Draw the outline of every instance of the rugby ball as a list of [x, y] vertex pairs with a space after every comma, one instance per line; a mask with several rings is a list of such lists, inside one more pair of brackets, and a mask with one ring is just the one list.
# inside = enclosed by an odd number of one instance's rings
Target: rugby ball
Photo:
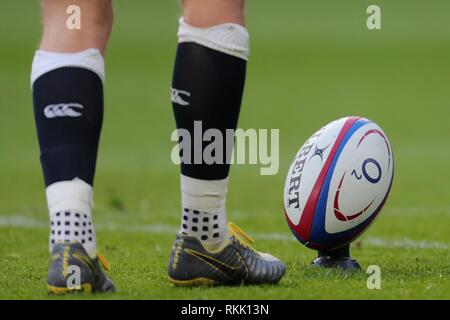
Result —
[[284, 212], [289, 226], [295, 237], [307, 247], [318, 250], [328, 250], [338, 248], [347, 244], [360, 235], [374, 220], [380, 212], [388, 196], [393, 182], [394, 166], [394, 160], [391, 146], [386, 135], [378, 125], [367, 119], [359, 117], [347, 117], [335, 121], [327, 125], [312, 135], [301, 148], [295, 157], [289, 169], [284, 188]]

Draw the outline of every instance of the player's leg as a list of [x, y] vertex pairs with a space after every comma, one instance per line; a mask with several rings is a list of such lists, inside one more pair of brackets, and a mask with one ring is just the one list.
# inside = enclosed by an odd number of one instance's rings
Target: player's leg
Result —
[[[43, 35], [41, 44], [34, 57], [31, 76], [35, 118], [41, 154], [41, 164], [43, 169], [51, 226], [50, 242], [51, 260], [48, 277], [48, 287], [50, 292], [63, 293], [73, 290], [98, 291], [113, 291], [113, 285], [102, 272], [99, 263], [105, 260], [97, 258], [95, 232], [92, 220], [93, 186], [98, 146], [103, 116], [103, 97], [104, 63], [102, 54], [106, 48], [112, 25], [113, 14], [111, 0], [42, 0]], [[67, 283], [67, 278], [74, 270], [67, 270], [68, 265], [75, 265], [80, 268], [81, 276], [80, 283]], [[67, 20], [80, 18], [80, 29], [70, 29], [67, 24]], [[70, 17], [75, 4], [78, 16]]]
[[[203, 132], [213, 127], [225, 134], [225, 129], [236, 129], [245, 79], [246, 63], [248, 56], [248, 33], [244, 26], [243, 9], [243, 0], [183, 0], [184, 15], [180, 22], [178, 34], [179, 40], [173, 75], [172, 91], [173, 109], [178, 129], [183, 128], [194, 134], [194, 121], [202, 121]], [[182, 198], [185, 219], [182, 228], [187, 233], [196, 232], [197, 235], [207, 237], [204, 241], [212, 244], [219, 243], [227, 237], [227, 223], [225, 215], [225, 198], [229, 164], [191, 164], [181, 163], [181, 180]], [[217, 221], [208, 218], [208, 225], [202, 225], [202, 218], [198, 226], [190, 225], [194, 219], [193, 209], [218, 213]], [[176, 98], [184, 99], [190, 105], [184, 106]], [[201, 230], [208, 227], [208, 234]], [[191, 155], [195, 152], [193, 147]], [[188, 96], [182, 92], [188, 92]], [[208, 197], [204, 196], [213, 193]]]
[[[196, 124], [201, 123], [203, 133], [209, 129], [218, 129], [226, 137], [225, 130], [236, 129], [244, 86], [246, 67], [249, 51], [249, 36], [244, 23], [244, 0], [183, 0], [183, 17], [180, 21], [178, 36], [179, 40], [174, 69], [172, 88], [172, 99], [177, 128], [189, 132], [193, 138]], [[284, 273], [285, 267], [280, 261], [269, 255], [260, 254], [250, 249], [251, 239], [235, 225], [227, 223], [225, 206], [230, 156], [224, 143], [222, 153], [225, 157], [223, 164], [207, 164], [203, 161], [199, 164], [181, 163], [182, 214], [181, 229], [173, 248], [169, 266], [169, 277], [175, 285], [189, 285], [219, 283], [225, 284], [250, 283], [276, 283]], [[203, 154], [204, 145], [198, 149], [192, 144], [190, 152], [192, 162], [196, 153]]]
[[[223, 24], [229, 23], [245, 27], [245, 21], [244, 0], [182, 0], [183, 10], [183, 18], [185, 22], [191, 26], [204, 29]], [[248, 56], [248, 51], [247, 53], [246, 59]]]

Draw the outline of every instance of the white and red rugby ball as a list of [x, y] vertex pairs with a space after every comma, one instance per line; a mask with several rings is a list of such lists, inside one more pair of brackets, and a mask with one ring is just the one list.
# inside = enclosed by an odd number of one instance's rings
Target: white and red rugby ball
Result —
[[284, 210], [289, 227], [297, 239], [309, 248], [320, 250], [326, 250], [340, 247], [350, 242], [358, 236], [367, 228], [380, 212], [388, 196], [393, 181], [394, 163], [392, 148], [386, 135], [378, 125], [367, 119], [359, 117], [347, 117], [335, 121], [322, 128], [309, 138], [297, 154], [290, 167], [287, 175], [284, 192]]

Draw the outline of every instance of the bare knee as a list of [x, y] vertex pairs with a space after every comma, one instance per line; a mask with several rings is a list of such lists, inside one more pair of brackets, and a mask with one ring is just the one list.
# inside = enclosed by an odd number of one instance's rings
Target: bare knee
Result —
[[225, 23], [235, 23], [245, 26], [244, 0], [183, 0], [183, 12], [184, 18], [187, 23], [196, 27], [203, 28]]
[[[40, 47], [42, 50], [62, 52], [72, 52], [81, 51], [90, 48], [99, 48], [103, 53], [106, 49], [113, 22], [112, 0], [42, 0], [43, 30], [43, 35]], [[74, 20], [79, 19], [79, 24], [74, 28], [69, 26]], [[74, 11], [67, 10], [74, 7]]]

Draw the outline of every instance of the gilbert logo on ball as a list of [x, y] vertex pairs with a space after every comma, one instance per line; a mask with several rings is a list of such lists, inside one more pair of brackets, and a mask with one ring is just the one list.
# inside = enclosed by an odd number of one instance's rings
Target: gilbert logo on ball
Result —
[[386, 135], [378, 125], [367, 119], [359, 117], [346, 117], [333, 122], [322, 128], [310, 137], [297, 154], [289, 169], [284, 190], [284, 209], [288, 224], [292, 232], [299, 241], [310, 248], [323, 250], [337, 248], [350, 242], [362, 233], [374, 220], [381, 210], [388, 196], [393, 181], [394, 163], [392, 148]]

